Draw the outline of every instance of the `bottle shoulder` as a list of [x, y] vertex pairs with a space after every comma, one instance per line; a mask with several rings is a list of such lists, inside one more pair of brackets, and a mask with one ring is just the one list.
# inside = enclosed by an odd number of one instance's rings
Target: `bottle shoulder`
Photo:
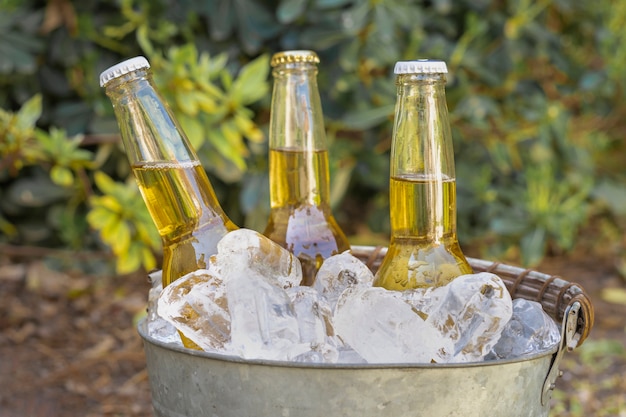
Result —
[[391, 290], [402, 290], [414, 288], [443, 286], [460, 275], [472, 273], [472, 269], [462, 252], [455, 235], [450, 237], [444, 242], [436, 242], [425, 239], [399, 238], [392, 241], [376, 275], [375, 284]]
[[325, 257], [344, 251], [350, 248], [348, 240], [332, 214], [329, 207], [309, 206], [299, 206], [297, 207], [283, 207], [271, 210], [269, 221], [264, 233], [268, 237], [286, 247], [293, 248], [293, 252], [297, 255], [296, 250], [303, 252], [313, 253], [320, 252]]

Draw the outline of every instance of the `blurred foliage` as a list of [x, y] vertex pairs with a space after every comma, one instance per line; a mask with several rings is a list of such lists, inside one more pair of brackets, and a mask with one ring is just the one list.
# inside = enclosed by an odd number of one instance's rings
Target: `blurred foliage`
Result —
[[445, 59], [449, 68], [447, 96], [454, 133], [458, 189], [458, 227], [462, 246], [472, 255], [535, 266], [546, 254], [571, 250], [591, 222], [598, 227], [604, 250], [613, 251], [626, 272], [626, 173], [623, 168], [626, 126], [623, 73], [626, 69], [626, 3], [601, 0], [592, 3], [573, 0], [470, 1], [338, 0], [86, 0], [78, 3], [67, 0], [0, 0], [0, 132], [0, 240], [11, 243], [82, 248], [107, 247], [118, 256], [118, 272], [155, 266], [159, 243], [147, 221], [122, 150], [112, 109], [97, 81], [100, 71], [130, 56], [144, 54], [151, 62], [157, 82], [199, 154], [226, 211], [240, 225], [262, 230], [268, 214], [266, 135], [271, 87], [268, 56], [282, 49], [314, 49], [321, 57], [319, 81], [331, 150], [332, 202], [339, 222], [358, 244], [385, 244], [388, 234], [388, 155], [395, 98], [392, 68], [396, 60], [426, 57]]
[[236, 80], [224, 69], [228, 59], [224, 53], [212, 58], [206, 53], [198, 55], [195, 45], [189, 44], [181, 48], [173, 47], [168, 51], [167, 60], [152, 58], [156, 83], [163, 92], [167, 102], [171, 103], [184, 130], [205, 165], [223, 180], [231, 182], [240, 181], [247, 168], [246, 159], [251, 155], [245, 141], [261, 144], [265, 141], [263, 133], [253, 120], [255, 113], [248, 106], [266, 96], [269, 90], [268, 76], [269, 70], [269, 57], [263, 55], [243, 66]]
[[565, 373], [562, 378], [558, 378], [551, 403], [550, 416], [559, 417], [622, 417], [626, 408], [626, 397], [623, 395], [626, 389], [626, 383], [620, 372], [614, 374], [614, 370], [623, 369], [626, 364], [626, 349], [622, 341], [618, 339], [587, 339], [584, 344], [564, 356], [560, 367]]
[[90, 226], [99, 232], [102, 241], [111, 248], [117, 259], [117, 272], [121, 274], [134, 272], [142, 266], [148, 271], [157, 267], [156, 260], [153, 254], [160, 238], [142, 199], [137, 196], [136, 184], [131, 177], [131, 184], [118, 183], [101, 171], [95, 173], [95, 183], [103, 194], [102, 196], [91, 196], [89, 200], [90, 210], [86, 217]]

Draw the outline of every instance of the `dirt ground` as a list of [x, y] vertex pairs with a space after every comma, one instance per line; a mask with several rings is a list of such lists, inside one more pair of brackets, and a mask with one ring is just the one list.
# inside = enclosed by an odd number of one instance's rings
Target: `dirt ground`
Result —
[[[135, 323], [144, 311], [149, 287], [146, 275], [118, 277], [102, 277], [56, 272], [41, 258], [0, 256], [0, 417], [113, 416], [152, 417], [151, 398], [142, 343], [135, 329]], [[611, 259], [591, 260], [579, 253], [568, 256], [547, 259], [535, 270], [558, 275], [569, 281], [581, 284], [591, 296], [596, 312], [596, 321], [590, 337], [583, 345], [566, 355], [561, 367], [565, 374], [558, 380], [550, 416], [626, 416], [626, 323], [626, 301], [620, 298], [626, 294], [626, 283], [616, 272]]]

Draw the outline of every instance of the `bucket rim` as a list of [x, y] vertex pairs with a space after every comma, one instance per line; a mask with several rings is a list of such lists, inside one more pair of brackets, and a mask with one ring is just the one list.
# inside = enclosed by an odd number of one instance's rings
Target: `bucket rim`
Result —
[[354, 370], [389, 369], [403, 370], [425, 368], [447, 369], [451, 368], [484, 367], [497, 366], [521, 362], [531, 361], [548, 356], [554, 355], [558, 350], [560, 342], [547, 349], [536, 353], [524, 355], [508, 359], [487, 360], [478, 362], [446, 363], [439, 364], [435, 363], [367, 363], [363, 364], [349, 363], [309, 363], [260, 359], [246, 359], [235, 355], [231, 355], [214, 352], [194, 350], [161, 341], [148, 334], [147, 317], [143, 317], [136, 326], [139, 334], [145, 342], [164, 349], [187, 355], [227, 362], [250, 365], [290, 368], [321, 369], [350, 369]]

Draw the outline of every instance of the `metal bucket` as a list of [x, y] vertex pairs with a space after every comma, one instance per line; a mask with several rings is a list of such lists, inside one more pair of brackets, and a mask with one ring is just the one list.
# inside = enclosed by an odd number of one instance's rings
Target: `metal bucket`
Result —
[[244, 359], [208, 352], [194, 351], [160, 342], [148, 335], [146, 321], [139, 323], [138, 330], [143, 339], [154, 411], [157, 417], [311, 417], [338, 416], [363, 417], [453, 416], [466, 417], [531, 417], [548, 416], [552, 391], [559, 373], [558, 366], [565, 351], [581, 343], [581, 333], [587, 333], [591, 324], [585, 302], [574, 301], [567, 305], [562, 321], [562, 342], [552, 350], [514, 359], [460, 364], [399, 364], [385, 365], [307, 364]]

